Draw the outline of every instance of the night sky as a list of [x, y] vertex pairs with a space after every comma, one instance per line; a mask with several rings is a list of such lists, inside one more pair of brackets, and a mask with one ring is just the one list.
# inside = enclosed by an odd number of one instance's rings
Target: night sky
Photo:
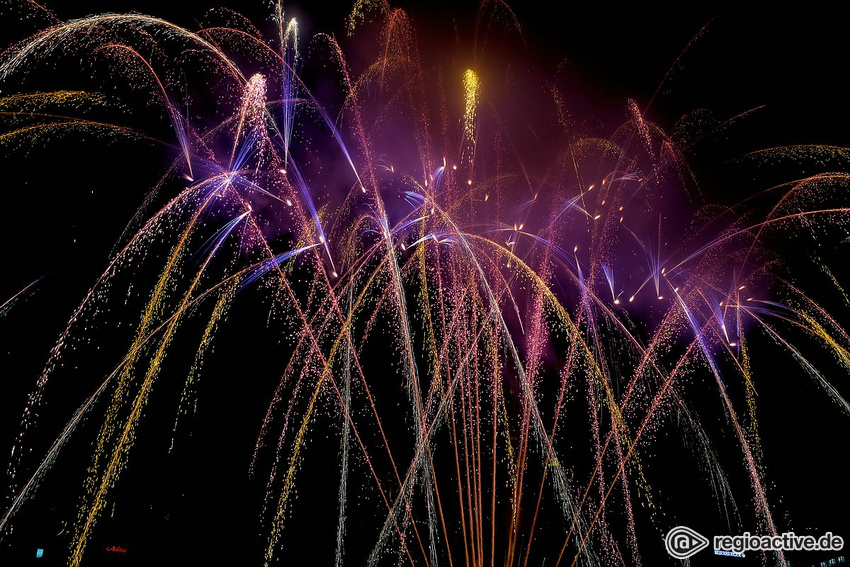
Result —
[[[749, 14], [691, 6], [657, 14], [641, 6], [619, 9], [602, 3], [554, 10], [544, 2], [517, 2], [514, 8], [523, 39], [496, 37], [485, 50], [490, 58], [514, 61], [541, 85], [566, 68], [574, 86], [570, 103], [605, 135], [627, 118], [627, 99], [634, 99], [663, 130], [674, 132], [684, 116], [704, 111], [720, 122], [747, 112], [716, 135], [688, 148], [685, 155], [700, 185], [700, 202], [731, 206], [774, 184], [829, 171], [847, 171], [850, 164], [839, 158], [766, 164], [744, 158], [749, 151], [796, 144], [847, 146], [850, 112], [844, 86], [848, 51], [843, 17], [804, 6], [792, 11]], [[32, 288], [0, 312], [0, 451], [4, 471], [27, 398], [70, 316], [107, 264], [133, 215], [174, 157], [158, 145], [67, 138], [30, 150], [0, 146], [4, 175], [0, 304], [34, 281]], [[164, 454], [173, 415], [137, 441], [138, 458], [124, 477], [126, 500], [113, 521], [102, 520], [86, 564], [202, 564], [223, 558], [238, 564], [257, 565], [262, 531], [257, 520], [265, 486], [261, 476], [249, 478], [247, 468], [281, 363], [273, 357], [258, 356], [249, 366], [225, 356], [218, 357], [214, 375], [201, 394], [198, 415], [177, 456]], [[769, 499], [779, 526], [802, 533], [836, 532], [850, 542], [850, 491], [845, 460], [850, 419], [788, 356], [753, 361], [759, 376], [759, 411]], [[0, 543], [0, 564], [62, 564], [64, 552], [50, 547], [73, 518], [98, 421], [94, 416], [69, 443], [38, 497], [18, 515], [20, 527]], [[438, 59], [456, 41], [459, 59], [473, 60], [470, 39], [475, 29], [475, 3], [402, 2], [419, 33], [423, 61]], [[695, 465], [653, 453], [649, 458], [672, 511], [668, 518], [719, 535], [716, 506], [703, 488], [694, 489], [693, 504], [685, 504], [691, 479], [676, 474]], [[63, 369], [41, 408], [33, 453], [41, 452], [98, 381]], [[54, 12], [64, 20], [108, 11], [148, 13], [196, 30], [210, 4], [193, 1], [164, 6], [138, 0], [115, 3], [103, 1], [57, 5]], [[338, 35], [356, 73], [371, 43], [344, 38], [348, 2], [293, 3], [305, 39], [318, 31]], [[332, 564], [333, 541], [312, 538], [311, 498], [316, 509], [334, 504], [337, 488], [306, 480], [297, 504], [305, 519], [291, 529], [304, 544], [295, 563], [284, 559], [279, 564]], [[225, 354], [274, 352], [280, 343], [267, 333], [250, 331], [263, 323], [264, 305], [247, 301], [243, 310], [233, 312], [216, 340]], [[825, 280], [811, 271], [807, 238], [778, 242], [789, 270], [799, 265], [797, 284], [818, 290]], [[90, 375], [112, 368], [123, 344], [119, 331], [92, 329], [88, 342], [106, 355], [90, 361]], [[21, 21], [13, 1], [0, 7], [2, 46], [36, 31], [35, 20]], [[828, 231], [818, 252], [847, 289], [846, 242]], [[23, 90], [41, 90], [87, 83], [67, 67], [28, 77]], [[167, 140], [170, 124], [149, 122], [155, 110], [131, 107], [129, 113], [110, 115]], [[639, 532], [646, 564], [680, 564], [666, 556], [655, 531]], [[338, 438], [315, 440], [314, 467], [337, 470]], [[223, 3], [268, 30], [266, 3]], [[845, 397], [850, 394], [846, 371], [834, 360], [821, 358], [825, 374]], [[549, 132], [534, 107], [514, 109], [518, 120], [528, 117], [527, 141]], [[839, 296], [825, 292], [818, 298], [841, 325], [850, 322], [850, 312]], [[691, 562], [694, 566], [760, 564], [758, 559], [717, 558], [704, 551]], [[722, 407], [709, 397], [693, 400], [700, 413], [722, 423]], [[716, 440], [728, 462], [739, 463], [732, 437]], [[531, 169], [547, 158], [529, 146], [518, 151]], [[791, 555], [795, 567], [841, 555]], [[157, 401], [180, 396], [180, 381], [156, 391]], [[747, 479], [736, 472], [732, 480], [747, 508]], [[357, 527], [351, 527], [352, 558], [372, 544], [357, 540]], [[43, 544], [53, 554], [34, 563], [34, 550]], [[755, 347], [769, 348], [770, 339], [753, 337]], [[22, 87], [0, 84], [4, 96]], [[4, 485], [3, 511], [12, 498]], [[113, 545], [129, 550], [126, 554], [106, 550]]]

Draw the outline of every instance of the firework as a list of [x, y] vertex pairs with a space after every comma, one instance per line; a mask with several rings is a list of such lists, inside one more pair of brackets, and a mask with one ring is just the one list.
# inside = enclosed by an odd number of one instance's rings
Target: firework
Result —
[[[795, 362], [821, 391], [825, 408], [842, 415], [850, 410], [833, 377], [850, 370], [850, 339], [833, 307], [850, 304], [825, 259], [810, 257], [832, 287], [815, 297], [797, 280], [799, 264], [774, 251], [786, 234], [814, 245], [845, 237], [847, 173], [822, 172], [769, 188], [731, 207], [697, 206], [699, 185], [686, 160], [687, 136], [669, 136], [635, 99], [623, 105], [627, 121], [603, 137], [580, 127], [562, 80], [546, 82], [544, 140], [531, 149], [518, 148], [526, 123], [511, 117], [531, 96], [510, 67], [484, 55], [497, 33], [518, 34], [519, 25], [510, 8], [483, 3], [476, 24], [476, 58], [435, 62], [418, 49], [416, 32], [406, 13], [381, 3], [357, 2], [351, 14], [349, 32], [372, 34], [373, 62], [353, 69], [339, 40], [326, 34], [301, 39], [297, 21], [275, 4], [270, 35], [235, 13], [214, 11], [198, 31], [140, 14], [105, 14], [64, 22], [35, 4], [28, 6], [47, 27], [4, 51], [0, 64], [4, 90], [23, 85], [0, 100], [5, 152], [46, 152], [70, 140], [131, 149], [169, 159], [56, 342], [26, 403], [8, 466], [9, 494], [0, 525], [3, 539], [21, 546], [16, 530], [43, 492], [69, 494], [55, 470], [78, 479], [58, 535], [68, 565], [85, 565], [96, 552], [127, 553], [121, 541], [100, 545], [139, 486], [153, 486], [165, 501], [192, 484], [175, 471], [192, 464], [205, 430], [231, 448], [228, 436], [250, 429], [252, 444], [237, 455], [217, 455], [244, 470], [249, 520], [233, 515], [219, 520], [221, 534], [253, 521], [248, 563], [280, 564], [307, 534], [321, 543], [319, 564], [636, 565], [659, 555], [664, 534], [688, 508], [668, 503], [669, 461], [701, 478], [696, 494], [729, 532], [781, 533], [757, 420], [760, 358], [776, 351]], [[99, 86], [43, 91], [39, 73], [53, 61], [82, 60]], [[747, 157], [760, 163], [826, 154], [845, 161], [847, 149], [821, 146], [766, 150]], [[0, 306], [3, 317], [39, 282], [35, 280]], [[225, 398], [214, 418], [204, 414], [209, 390]], [[696, 134], [701, 140], [737, 117]], [[765, 560], [785, 563], [781, 552]]]

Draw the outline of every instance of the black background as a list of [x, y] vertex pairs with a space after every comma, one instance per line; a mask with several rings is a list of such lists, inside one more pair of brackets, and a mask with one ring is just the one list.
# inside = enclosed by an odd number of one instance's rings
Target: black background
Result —
[[[810, 164], [767, 172], [734, 161], [748, 151], [790, 144], [827, 144], [846, 146], [850, 114], [846, 94], [846, 38], [841, 15], [804, 6], [788, 11], [741, 12], [692, 6], [666, 12], [597, 5], [552, 7], [548, 2], [522, 2], [513, 7], [523, 30], [524, 41], [494, 49], [519, 52], [547, 72], [566, 59], [581, 79], [580, 104], [611, 122], [624, 119], [627, 96], [645, 107], [653, 99], [647, 115], [667, 129], [687, 112], [706, 107], [722, 119], [763, 105], [714, 142], [693, 150], [689, 156], [707, 200], [731, 204], [785, 176], [819, 173], [843, 164]], [[157, 180], [169, 159], [157, 147], [136, 148], [131, 156], [121, 144], [89, 154], [60, 143], [45, 162], [46, 151], [3, 156], [3, 206], [0, 302], [36, 279], [42, 279], [0, 319], [0, 449], [8, 456], [24, 404], [63, 326], [108, 260], [111, 250], [148, 188]], [[252, 547], [259, 529], [251, 514], [263, 483], [242, 482], [256, 432], [268, 399], [267, 385], [239, 388], [247, 370], [233, 367], [230, 381], [208, 392], [210, 412], [201, 422], [206, 429], [193, 453], [170, 465], [196, 492], [160, 488], [155, 467], [140, 477], [139, 502], [134, 534], [101, 532], [98, 546], [120, 545], [131, 550], [127, 557], [103, 554], [102, 561], [139, 561], [163, 564], [241, 557], [241, 550]], [[782, 360], [772, 360], [759, 369], [764, 379], [760, 402], [770, 492], [782, 526], [815, 535], [830, 530], [850, 538], [845, 458], [848, 417], [800, 372]], [[472, 32], [477, 5], [430, 2], [402, 3], [423, 35], [448, 38]], [[62, 19], [109, 11], [141, 11], [193, 28], [210, 5], [190, 1], [163, 6], [148, 2], [90, 2], [54, 7]], [[306, 37], [320, 30], [342, 36], [347, 3], [305, 3], [292, 7]], [[6, 42], [27, 36], [33, 23], [19, 21], [7, 5], [0, 26]], [[246, 5], [230, 6], [258, 23], [267, 20], [264, 4]], [[174, 531], [159, 520], [168, 513], [192, 528]], [[736, 563], [735, 559], [698, 557], [693, 564]], [[46, 432], [66, 420], [67, 415], [44, 417]], [[689, 479], [676, 478], [676, 463], [670, 463], [669, 483], [686, 486]], [[699, 530], [699, 511], [693, 519], [681, 515], [676, 519]], [[840, 261], [844, 250], [837, 245], [830, 256]], [[808, 566], [815, 556], [805, 556], [794, 563]], [[45, 525], [58, 526], [61, 519], [48, 516]], [[702, 29], [702, 36], [683, 54], [686, 47]], [[846, 374], [834, 374], [836, 381], [846, 380]], [[789, 255], [805, 253], [790, 246]], [[335, 486], [325, 496], [335, 499]]]

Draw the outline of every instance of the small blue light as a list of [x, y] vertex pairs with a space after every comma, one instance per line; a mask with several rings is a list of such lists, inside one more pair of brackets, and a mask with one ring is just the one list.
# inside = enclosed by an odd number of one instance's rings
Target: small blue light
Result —
[[44, 549], [42, 548], [37, 548], [36, 553], [36, 558], [42, 558], [44, 553]]

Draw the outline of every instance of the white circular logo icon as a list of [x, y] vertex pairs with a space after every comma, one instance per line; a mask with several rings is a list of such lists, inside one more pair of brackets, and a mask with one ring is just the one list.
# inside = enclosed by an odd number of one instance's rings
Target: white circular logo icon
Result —
[[686, 559], [694, 555], [709, 545], [709, 540], [697, 532], [685, 526], [677, 526], [670, 530], [665, 539], [665, 546], [668, 553], [673, 557], [677, 559]]

